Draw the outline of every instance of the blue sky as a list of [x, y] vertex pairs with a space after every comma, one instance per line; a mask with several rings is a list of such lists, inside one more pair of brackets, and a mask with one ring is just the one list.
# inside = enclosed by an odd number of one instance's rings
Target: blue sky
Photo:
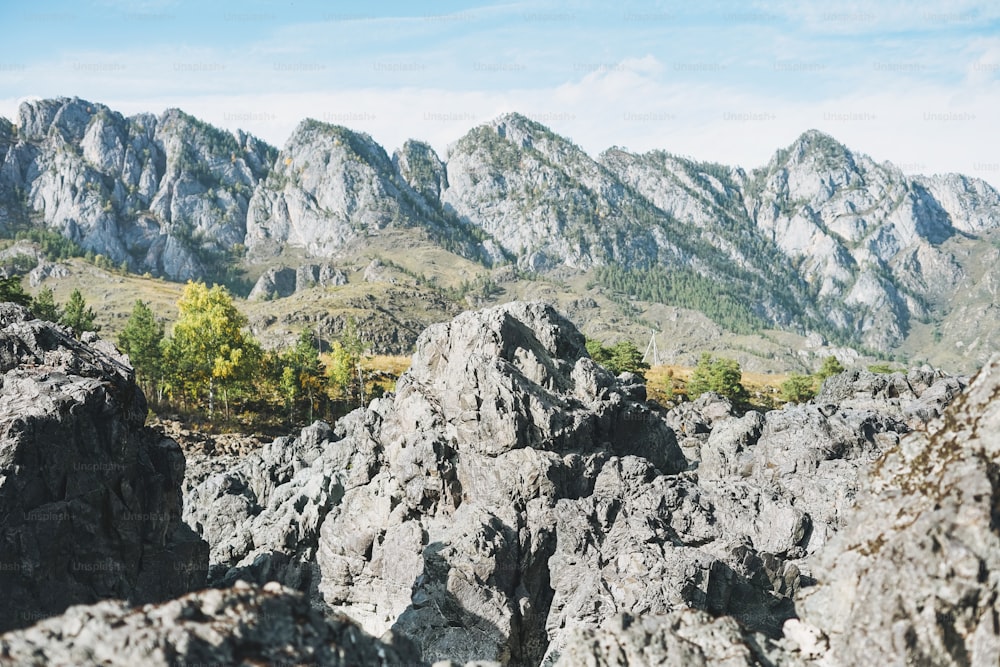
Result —
[[593, 155], [614, 144], [636, 151], [656, 149], [747, 167], [758, 166], [808, 128], [824, 130], [855, 149], [919, 173], [957, 171], [1000, 183], [1000, 4], [985, 0], [854, 2], [628, 2], [613, 4], [588, 1], [486, 3], [451, 0], [383, 2], [124, 0], [4, 2], [0, 12], [5, 35], [0, 47], [0, 115], [12, 118], [24, 98], [75, 95], [130, 113], [179, 107], [221, 127], [246, 129], [280, 147], [300, 119], [312, 117], [368, 132], [390, 152], [410, 137], [427, 140], [441, 153], [471, 127], [507, 111], [521, 111], [569, 137]]

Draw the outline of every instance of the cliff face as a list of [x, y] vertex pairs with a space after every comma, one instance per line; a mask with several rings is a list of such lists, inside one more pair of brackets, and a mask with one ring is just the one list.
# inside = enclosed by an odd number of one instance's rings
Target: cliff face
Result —
[[270, 170], [275, 150], [251, 136], [220, 131], [173, 108], [158, 117], [146, 113], [126, 118], [104, 106], [74, 98], [24, 103], [18, 111], [16, 136], [8, 140], [0, 176], [0, 188], [20, 209], [10, 203], [0, 225], [11, 226], [37, 216], [44, 225], [79, 243], [84, 248], [140, 273], [147, 271], [176, 280], [203, 277], [231, 260], [234, 249], [245, 241], [248, 203], [257, 182]]
[[0, 608], [0, 628], [5, 630], [30, 624], [74, 605], [115, 597], [140, 602], [170, 598], [203, 585], [207, 568], [207, 545], [181, 521], [182, 507], [181, 484], [185, 471], [185, 458], [176, 443], [143, 427], [147, 405], [124, 359], [107, 343], [81, 344], [56, 325], [32, 319], [25, 309], [5, 303], [0, 306], [0, 554], [0, 579], [6, 600]]
[[255, 190], [247, 218], [246, 246], [259, 257], [275, 254], [288, 247], [304, 249], [308, 254], [319, 257], [333, 257], [355, 243], [388, 227], [421, 229], [451, 249], [486, 262], [493, 261], [487, 248], [454, 216], [444, 210], [434, 196], [442, 176], [441, 165], [429, 147], [418, 148], [410, 144], [392, 160], [368, 135], [307, 119], [298, 126], [278, 156], [273, 171]]

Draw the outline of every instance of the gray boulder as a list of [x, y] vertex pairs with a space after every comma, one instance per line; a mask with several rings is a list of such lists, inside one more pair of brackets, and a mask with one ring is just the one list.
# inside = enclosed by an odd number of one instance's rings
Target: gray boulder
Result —
[[340, 286], [347, 284], [347, 276], [340, 270], [328, 264], [308, 264], [300, 266], [296, 269], [285, 267], [276, 267], [266, 270], [257, 281], [248, 296], [248, 300], [264, 300], [274, 298], [283, 298], [312, 287]]
[[313, 603], [347, 613], [377, 637], [389, 630], [415, 641], [424, 659], [495, 660], [508, 664], [540, 662], [548, 642], [545, 626], [552, 594], [548, 562], [555, 549], [555, 506], [560, 499], [589, 496], [601, 467], [613, 456], [642, 457], [652, 476], [687, 468], [670, 429], [639, 400], [629, 378], [617, 379], [587, 357], [582, 334], [550, 307], [535, 303], [514, 303], [460, 316], [450, 323], [432, 326], [421, 335], [411, 367], [397, 382], [397, 392], [343, 418], [334, 431], [319, 422], [295, 439], [284, 438], [230, 467], [203, 460], [193, 463], [185, 520], [211, 543], [212, 581], [225, 584], [239, 577], [261, 582], [273, 578], [311, 593]]
[[0, 584], [5, 600], [0, 609], [0, 629], [8, 630], [63, 611], [70, 605], [114, 597], [140, 602], [170, 598], [204, 584], [208, 547], [181, 521], [182, 505], [181, 485], [186, 464], [178, 444], [145, 427], [146, 402], [125, 360], [108, 344], [95, 339], [91, 345], [74, 340], [64, 328], [32, 318], [26, 309], [11, 304], [0, 304], [0, 541]]
[[595, 630], [619, 614], [654, 615], [695, 608], [717, 615], [730, 615], [753, 630], [779, 637], [782, 623], [794, 614], [791, 599], [800, 584], [798, 567], [766, 549], [788, 549], [774, 534], [795, 533], [794, 522], [784, 526], [788, 506], [773, 502], [759, 489], [746, 507], [699, 487], [693, 475], [660, 476], [642, 458], [628, 457], [608, 461], [600, 472], [592, 494], [585, 498], [559, 500], [555, 511], [557, 546], [549, 564], [554, 595], [546, 624], [550, 640], [547, 661], [557, 660], [573, 644], [576, 630]]
[[0, 663], [23, 665], [99, 665], [129, 667], [140, 665], [171, 667], [178, 665], [322, 665], [332, 667], [422, 665], [406, 646], [395, 646], [368, 636], [346, 617], [324, 618], [299, 593], [272, 583], [260, 588], [240, 582], [231, 588], [192, 593], [167, 602], [132, 608], [120, 601], [106, 601], [88, 606], [73, 606], [59, 617], [46, 620], [26, 629], [0, 635]]
[[573, 631], [567, 642], [567, 647], [555, 665], [559, 667], [575, 667], [579, 665], [599, 665], [603, 667], [627, 667], [635, 665], [655, 665], [665, 667], [797, 667], [806, 663], [788, 654], [765, 637], [749, 633], [730, 617], [715, 618], [703, 611], [685, 610], [663, 615], [634, 616], [623, 614], [610, 619], [600, 629], [578, 629]]
[[832, 405], [844, 409], [849, 408], [876, 411], [903, 422], [912, 428], [918, 428], [942, 414], [945, 407], [957, 397], [966, 385], [966, 378], [947, 376], [939, 371], [914, 369], [906, 373], [877, 374], [862, 370], [853, 370], [828, 378], [823, 384], [814, 402], [819, 405]]
[[239, 580], [261, 583], [277, 581], [314, 594], [319, 578], [314, 562], [321, 521], [343, 494], [342, 478], [336, 472], [347, 463], [336, 456], [342, 449], [327, 424], [317, 422], [303, 430], [297, 438], [283, 437], [244, 457], [214, 457], [198, 455], [192, 457], [191, 470], [185, 482], [185, 506], [184, 521], [209, 543], [209, 582], [215, 585], [230, 585]]
[[342, 432], [369, 465], [346, 482], [343, 502], [331, 511], [322, 527], [317, 561], [322, 571], [321, 593], [329, 604], [359, 619], [375, 635], [391, 628], [419, 643], [424, 659], [498, 660], [504, 663], [539, 662], [548, 643], [545, 624], [551, 598], [549, 560], [555, 548], [553, 508], [559, 499], [589, 495], [601, 465], [613, 454], [646, 456], [651, 468], [671, 474], [687, 467], [670, 430], [644, 405], [628, 397], [627, 388], [587, 356], [582, 335], [550, 307], [534, 303], [515, 303], [459, 316], [449, 323], [431, 326], [420, 337], [411, 367], [397, 384], [397, 395], [347, 419]]
[[[853, 387], [840, 405], [790, 405], [781, 410], [734, 416], [728, 403], [711, 394], [666, 415], [669, 421], [698, 440], [701, 459], [684, 475], [659, 475], [643, 457], [610, 458], [601, 469], [591, 495], [558, 501], [555, 513], [557, 546], [549, 564], [554, 595], [546, 624], [550, 640], [546, 661], [559, 660], [581, 635], [596, 632], [619, 614], [662, 615], [690, 608], [735, 618], [744, 628], [778, 639], [786, 622], [795, 616], [794, 597], [811, 580], [809, 555], [819, 552], [841, 527], [859, 492], [861, 474], [881, 456], [899, 445], [900, 437], [910, 430], [905, 413], [878, 381]], [[954, 378], [932, 377], [909, 392], [914, 403], [925, 397], [952, 395], [942, 387], [960, 386]], [[924, 427], [917, 412], [909, 414], [910, 425]]]
[[294, 269], [286, 267], [277, 267], [266, 270], [257, 280], [248, 296], [248, 300], [262, 300], [287, 297], [295, 293], [296, 289], [296, 273]]
[[309, 264], [299, 266], [296, 270], [296, 291], [302, 291], [312, 287], [342, 286], [347, 284], [348, 280], [345, 273], [329, 264]]
[[802, 621], [792, 626], [829, 665], [849, 665], [861, 662], [884, 664], [993, 665], [1000, 663], [1000, 540], [997, 529], [1000, 488], [1000, 357], [996, 357], [974, 378], [967, 391], [928, 432], [912, 433], [875, 464], [840, 532], [817, 557], [812, 571], [818, 585], [801, 590], [797, 605]]

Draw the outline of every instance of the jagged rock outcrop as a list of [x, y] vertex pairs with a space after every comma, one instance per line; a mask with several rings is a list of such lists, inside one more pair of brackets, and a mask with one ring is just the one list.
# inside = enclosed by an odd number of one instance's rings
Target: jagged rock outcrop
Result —
[[809, 653], [831, 665], [852, 665], [863, 661], [884, 664], [993, 665], [1000, 662], [1000, 538], [997, 527], [1000, 515], [1000, 359], [995, 356], [930, 431], [913, 433], [875, 463], [841, 532], [816, 557], [812, 571], [818, 585], [801, 590], [797, 606], [802, 620], [793, 626], [809, 646]]
[[286, 297], [296, 293], [296, 270], [288, 267], [275, 267], [265, 271], [255, 283], [248, 296], [248, 300], [262, 300]]
[[287, 247], [304, 249], [309, 256], [334, 257], [368, 235], [377, 235], [386, 228], [417, 227], [460, 254], [489, 261], [482, 242], [452, 216], [415, 191], [394, 165], [385, 151], [369, 135], [308, 119], [298, 125], [279, 155], [273, 170], [255, 191], [246, 220], [246, 246], [256, 255], [267, 256]]
[[192, 593], [167, 602], [132, 608], [120, 601], [107, 601], [88, 606], [74, 606], [60, 617], [45, 620], [29, 628], [0, 635], [0, 664], [31, 666], [96, 664], [125, 667], [140, 665], [171, 667], [178, 665], [300, 665], [396, 667], [403, 664], [419, 667], [423, 664], [407, 647], [392, 645], [368, 636], [346, 617], [325, 618], [300, 594], [272, 582], [260, 588], [241, 582], [231, 588]]
[[[963, 386], [960, 380], [929, 372], [887, 376], [856, 372], [828, 380], [816, 402], [738, 416], [729, 402], [710, 394], [663, 417], [643, 405], [644, 387], [627, 374], [614, 378], [586, 357], [582, 338], [566, 320], [541, 304], [515, 303], [463, 315], [422, 333], [410, 370], [399, 380], [396, 392], [346, 416], [333, 430], [318, 422], [293, 439], [280, 439], [245, 460], [193, 462], [185, 519], [212, 544], [212, 579], [218, 582], [279, 580], [310, 593], [315, 603], [349, 614], [376, 636], [390, 630], [415, 642], [424, 660], [495, 660], [503, 664], [571, 661], [578, 637], [592, 637], [619, 615], [671, 615], [691, 608], [738, 620], [752, 656], [795, 615], [794, 598], [809, 580], [809, 560], [837, 534], [858, 490], [860, 473], [911, 429], [923, 428]], [[716, 636], [734, 623], [709, 621], [690, 633]], [[668, 424], [683, 432], [694, 458], [685, 459]], [[650, 631], [628, 642], [672, 642]]]
[[302, 291], [314, 287], [341, 286], [347, 284], [348, 280], [346, 275], [343, 271], [328, 264], [307, 264], [299, 266], [296, 270], [296, 291]]
[[711, 393], [669, 412], [665, 418], [682, 436], [683, 451], [697, 455], [689, 472], [675, 476], [659, 476], [637, 456], [610, 460], [601, 468], [591, 496], [557, 502], [557, 548], [550, 562], [554, 595], [547, 623], [550, 639], [547, 661], [554, 662], [582, 635], [587, 636], [620, 614], [664, 614], [690, 607], [736, 618], [744, 628], [778, 639], [785, 621], [795, 615], [794, 597], [809, 578], [809, 555], [820, 552], [841, 527], [860, 487], [860, 475], [883, 453], [897, 446], [903, 433], [925, 426], [963, 386], [961, 379], [920, 372], [887, 376], [856, 372], [829, 379], [819, 402], [736, 416], [730, 403]]
[[411, 368], [399, 379], [396, 395], [377, 400], [340, 421], [335, 432], [317, 423], [296, 440], [283, 440], [227, 470], [196, 472], [188, 492], [188, 521], [212, 543], [213, 578], [279, 579], [315, 593], [321, 601], [358, 619], [374, 635], [390, 629], [417, 642], [425, 659], [495, 659], [507, 662], [540, 661], [547, 641], [544, 626], [550, 598], [548, 560], [555, 546], [552, 509], [558, 498], [587, 496], [600, 468], [610, 456], [641, 455], [652, 470], [672, 474], [687, 467], [670, 430], [641, 403], [643, 388], [625, 377], [618, 381], [587, 356], [583, 338], [570, 323], [542, 304], [515, 303], [457, 317], [451, 323], [431, 326], [421, 336]]
[[250, 135], [221, 131], [173, 108], [158, 117], [144, 113], [127, 118], [105, 106], [74, 98], [28, 101], [19, 107], [16, 133], [9, 137], [0, 171], [0, 191], [9, 214], [0, 217], [0, 225], [26, 220], [30, 212], [41, 212], [45, 225], [87, 249], [139, 272], [147, 271], [176, 280], [201, 277], [232, 260], [233, 249], [245, 241], [247, 205], [256, 183], [270, 170], [275, 150]]
[[380, 401], [344, 424], [345, 435], [374, 462], [352, 474], [342, 503], [332, 510], [322, 526], [318, 557], [323, 576], [321, 591], [329, 604], [355, 616], [375, 633], [391, 628], [418, 641], [425, 659], [493, 659], [508, 662], [537, 662], [545, 648], [544, 622], [550, 598], [548, 560], [554, 547], [552, 506], [558, 498], [587, 494], [599, 466], [612, 454], [642, 454], [663, 472], [676, 472], [686, 466], [669, 430], [623, 386], [587, 357], [582, 336], [552, 309], [538, 304], [515, 303], [457, 317], [451, 323], [432, 326], [422, 334], [410, 370], [400, 378], [393, 401]]
[[795, 656], [789, 655], [783, 646], [771, 642], [766, 636], [750, 634], [730, 617], [715, 618], [704, 612], [693, 610], [685, 610], [663, 615], [648, 615], [636, 617], [625, 614], [610, 619], [599, 629], [580, 629], [573, 631], [567, 641], [565, 650], [554, 667], [575, 667], [579, 665], [599, 665], [603, 667], [628, 667], [636, 665], [654, 665], [666, 667], [799, 667], [806, 664]]
[[334, 505], [342, 499], [344, 491], [343, 469], [348, 443], [338, 442], [332, 430], [321, 421], [303, 430], [297, 438], [279, 438], [247, 456], [193, 457], [185, 484], [185, 521], [211, 544], [209, 582], [218, 585], [228, 585], [240, 579], [262, 583], [276, 580], [316, 595], [319, 578], [315, 560], [321, 522]]
[[1000, 194], [982, 181], [955, 176], [909, 178], [889, 163], [877, 164], [866, 155], [854, 153], [829, 136], [810, 130], [748, 179], [745, 204], [762, 232], [775, 240], [790, 259], [799, 263], [799, 274], [818, 288], [819, 301], [829, 303], [828, 319], [840, 328], [855, 333], [872, 349], [884, 349], [896, 345], [908, 334], [911, 319], [926, 318], [928, 303], [943, 307], [942, 296], [954, 293], [967, 277], [954, 250], [943, 245], [954, 236], [996, 228], [996, 217], [988, 221], [982, 213], [1000, 203]]
[[410, 186], [428, 201], [439, 201], [442, 192], [447, 186], [447, 177], [446, 166], [431, 147], [423, 142], [410, 140], [405, 142], [402, 148], [394, 153], [392, 158], [394, 166]]
[[[517, 302], [460, 316], [426, 329], [397, 391], [347, 415], [332, 428], [321, 421], [247, 455], [193, 456], [184, 484], [184, 520], [210, 543], [212, 590], [136, 609], [114, 601], [73, 609], [28, 629], [0, 636], [0, 662], [87, 661], [100, 650], [132, 660], [299, 661], [333, 664], [381, 661], [554, 665], [607, 664], [851, 665], [871, 659], [881, 664], [995, 664], [1000, 655], [1000, 543], [995, 525], [1000, 518], [1000, 358], [989, 364], [957, 401], [965, 381], [925, 369], [888, 375], [855, 371], [828, 378], [814, 402], [743, 414], [714, 394], [665, 414], [646, 407], [644, 386], [628, 373], [615, 378], [588, 357], [582, 335], [548, 305]], [[22, 308], [0, 307], [0, 364], [33, 361], [4, 375], [0, 400], [30, 417], [50, 400], [30, 387], [57, 385], [85, 406], [91, 391], [103, 416], [117, 400], [127, 415], [140, 414], [139, 395], [113, 357], [74, 343], [51, 325], [29, 320]], [[120, 481], [113, 496], [96, 494], [115, 516], [100, 520], [117, 536], [126, 524], [116, 504], [170, 495], [168, 476], [151, 482]], [[0, 479], [0, 504], [30, 500], [43, 491], [23, 483], [25, 464]], [[138, 575], [162, 577], [157, 595], [168, 596], [161, 541], [144, 554]], [[75, 437], [36, 421], [30, 430], [11, 419], [5, 439], [43, 431], [71, 444]], [[154, 469], [180, 452], [168, 441], [148, 455]], [[60, 459], [36, 468], [57, 473], [79, 457], [59, 451]], [[19, 548], [27, 534], [1, 524], [0, 537]], [[162, 538], [178, 518], [168, 511], [171, 523], [146, 527]], [[124, 426], [93, 442], [115, 444]], [[669, 424], [684, 432], [686, 459]], [[71, 501], [43, 511], [76, 512]], [[350, 615], [375, 640], [337, 614]], [[80, 526], [104, 509], [81, 513]], [[277, 581], [306, 593], [301, 596], [270, 582]], [[130, 596], [122, 583], [111, 595]]]
[[363, 281], [371, 283], [386, 282], [395, 283], [396, 279], [392, 274], [390, 268], [386, 266], [376, 257], [366, 267], [363, 274]]
[[831, 377], [824, 382], [813, 403], [823, 406], [834, 406], [844, 409], [875, 411], [907, 424], [911, 428], [919, 430], [931, 421], [941, 416], [945, 410], [966, 386], [965, 379], [946, 375], [941, 372], [926, 368], [912, 370], [907, 373], [878, 374], [856, 369]]
[[[246, 460], [193, 466], [186, 519], [212, 544], [213, 581], [277, 579], [311, 593], [315, 602], [349, 614], [376, 636], [390, 629], [413, 640], [426, 660], [496, 660], [503, 664], [574, 659], [578, 637], [591, 637], [619, 614], [668, 615], [692, 608], [737, 619], [748, 634], [742, 644], [752, 657], [796, 615], [793, 600], [809, 577], [809, 559], [837, 534], [857, 492], [859, 473], [912, 429], [924, 428], [962, 388], [961, 380], [927, 372], [883, 376], [858, 371], [829, 379], [815, 402], [739, 417], [726, 400], [710, 395], [661, 417], [642, 405], [644, 389], [627, 375], [614, 379], [586, 357], [579, 333], [551, 309], [537, 304], [514, 304], [461, 315], [449, 323], [430, 327], [420, 338], [411, 368], [398, 382], [397, 392], [345, 417], [333, 431], [319, 422], [294, 439], [281, 439]], [[666, 639], [646, 630], [636, 643], [698, 641], [675, 634]], [[684, 459], [668, 423], [683, 433], [695, 458]], [[719, 636], [709, 620], [690, 633]]]
[[207, 565], [207, 545], [181, 521], [184, 457], [176, 443], [145, 427], [146, 402], [123, 358], [110, 345], [95, 339], [81, 344], [57, 325], [33, 319], [25, 309], [11, 304], [0, 304], [0, 537], [0, 588], [5, 602], [0, 606], [0, 631], [18, 627], [65, 610], [67, 606], [115, 597], [141, 602], [173, 597], [204, 584]]
[[266, 270], [256, 282], [248, 296], [248, 300], [262, 300], [288, 297], [295, 293], [314, 287], [341, 286], [347, 284], [348, 280], [344, 272], [328, 264], [304, 264], [297, 268], [281, 267], [276, 267]]

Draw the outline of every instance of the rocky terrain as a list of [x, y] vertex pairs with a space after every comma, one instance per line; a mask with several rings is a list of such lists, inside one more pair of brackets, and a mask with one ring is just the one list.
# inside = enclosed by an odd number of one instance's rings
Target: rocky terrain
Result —
[[415, 662], [412, 653], [366, 636], [354, 623], [344, 617], [324, 618], [299, 594], [273, 583], [258, 588], [241, 582], [229, 589], [200, 591], [161, 604], [132, 607], [113, 599], [90, 606], [73, 606], [63, 616], [43, 621], [27, 629], [9, 633], [0, 637], [0, 664], [33, 665], [99, 665], [130, 667], [141, 665], [172, 667], [179, 665], [308, 665], [394, 667]]
[[[321, 422], [252, 450], [190, 448], [184, 476], [161, 481], [175, 534], [196, 532], [209, 545], [190, 548], [191, 568], [207, 574], [139, 595], [120, 583], [10, 623], [0, 638], [0, 664], [176, 663], [180, 662], [461, 665], [820, 665], [889, 664], [994, 665], [1000, 657], [997, 522], [1000, 518], [1000, 357], [970, 381], [927, 369], [887, 375], [852, 370], [827, 380], [815, 400], [762, 413], [740, 411], [713, 393], [665, 412], [645, 403], [645, 386], [633, 375], [613, 376], [587, 356], [579, 330], [548, 305], [518, 302], [464, 314], [426, 330], [396, 390], [330, 426]], [[2, 407], [24, 398], [16, 379], [33, 376], [36, 410], [68, 421], [88, 419], [86, 391], [58, 389], [66, 376], [106, 397], [141, 396], [110, 349], [98, 342], [65, 347], [40, 343], [61, 332], [7, 306]], [[58, 468], [59, 462], [38, 457], [9, 463], [0, 482], [0, 498], [16, 479]], [[34, 535], [8, 513], [4, 520], [5, 554]], [[38, 428], [18, 431], [22, 448], [52, 446]], [[110, 430], [125, 439], [144, 430], [136, 419]], [[94, 540], [69, 530], [63, 542], [75, 549]], [[120, 531], [122, 514], [97, 520], [104, 530]], [[133, 455], [118, 445], [107, 451], [111, 464]], [[50, 408], [49, 396], [63, 396], [64, 412]], [[13, 353], [32, 345], [55, 353]], [[176, 452], [176, 445], [160, 437], [160, 450]], [[49, 581], [34, 580], [39, 592], [49, 591]], [[87, 484], [102, 476], [88, 467]]]
[[[690, 311], [705, 313], [713, 325], [738, 335], [776, 329], [824, 337], [851, 356], [863, 351], [918, 356], [952, 368], [979, 368], [997, 345], [995, 265], [998, 255], [1000, 194], [985, 182], [960, 175], [915, 176], [851, 150], [825, 134], [808, 130], [759, 169], [696, 162], [660, 150], [638, 155], [614, 147], [593, 158], [564, 137], [523, 116], [510, 113], [469, 131], [441, 157], [427, 144], [411, 140], [390, 155], [367, 135], [307, 118], [279, 150], [245, 134], [221, 131], [176, 110], [125, 117], [102, 105], [73, 98], [24, 102], [14, 120], [0, 122], [0, 234], [44, 226], [130, 270], [171, 279], [245, 280], [255, 299], [283, 299], [317, 287], [319, 294], [345, 286], [347, 264], [371, 260], [372, 247], [428, 280], [455, 287], [471, 277], [498, 279], [497, 271], [515, 270], [510, 290], [486, 294], [484, 303], [539, 296], [536, 281], [577, 298], [605, 299], [620, 312], [601, 324], [612, 337], [631, 335], [630, 325], [666, 330], [677, 313], [662, 312], [662, 305], [685, 309], [682, 340], [700, 340], [703, 328]], [[408, 321], [388, 321], [378, 343], [408, 349], [415, 336]], [[760, 355], [787, 354], [781, 347], [755, 340]], [[465, 292], [453, 299], [461, 308], [478, 303]], [[569, 313], [578, 326], [594, 319], [587, 314]], [[440, 319], [435, 316], [419, 318], [420, 328]]]

